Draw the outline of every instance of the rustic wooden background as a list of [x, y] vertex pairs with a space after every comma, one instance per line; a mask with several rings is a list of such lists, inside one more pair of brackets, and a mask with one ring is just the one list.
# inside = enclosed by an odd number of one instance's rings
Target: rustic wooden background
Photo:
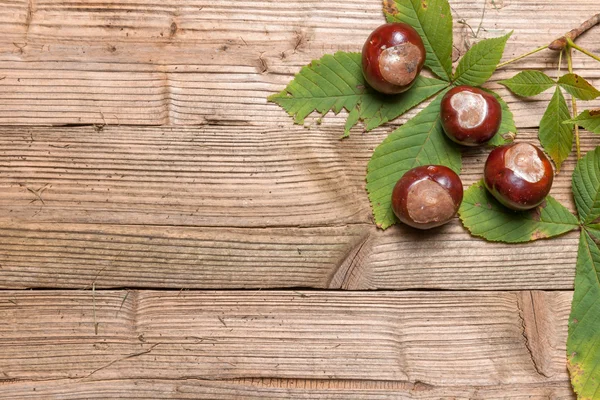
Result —
[[[359, 51], [368, 33], [383, 22], [380, 0], [333, 2], [314, 0], [267, 1], [145, 0], [0, 0], [0, 399], [40, 398], [83, 399], [126, 397], [245, 399], [285, 398], [372, 399], [502, 398], [545, 399], [572, 398], [565, 362], [566, 327], [573, 285], [577, 231], [554, 240], [518, 245], [489, 244], [469, 236], [456, 220], [436, 232], [421, 233], [398, 226], [383, 232], [374, 227], [364, 185], [365, 167], [373, 149], [403, 118], [367, 134], [355, 127], [351, 139], [339, 141], [346, 115], [309, 118], [305, 127], [294, 126], [290, 117], [265, 97], [282, 89], [303, 64], [337, 50]], [[505, 59], [547, 43], [600, 10], [597, 0], [453, 0], [456, 58], [479, 39], [515, 31], [507, 46]], [[510, 103], [522, 140], [533, 140], [550, 93], [523, 102], [496, 83], [523, 68], [541, 69], [556, 77], [556, 54], [546, 51], [497, 72], [489, 84]], [[466, 186], [479, 179], [486, 149], [466, 151], [462, 176]], [[553, 189], [554, 196], [573, 209], [569, 180], [575, 162], [569, 158]], [[576, 70], [600, 86], [600, 69], [592, 60], [576, 56]], [[600, 53], [599, 28], [586, 34], [579, 42]], [[582, 135], [585, 151], [600, 144], [597, 136]]]

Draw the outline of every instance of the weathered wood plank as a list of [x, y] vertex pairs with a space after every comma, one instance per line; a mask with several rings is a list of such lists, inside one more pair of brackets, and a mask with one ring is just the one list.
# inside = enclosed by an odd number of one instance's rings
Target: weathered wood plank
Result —
[[[16, 224], [0, 228], [0, 288], [80, 288], [89, 287], [94, 283], [96, 287], [199, 288], [329, 287], [338, 268], [347, 268], [369, 234], [369, 226], [353, 225], [345, 227], [306, 228], [234, 229], [230, 228], [146, 227], [85, 224]], [[567, 286], [572, 284], [569, 275]]]
[[[298, 291], [276, 292], [103, 291], [101, 287], [206, 288], [263, 288], [305, 286], [318, 288], [571, 289], [577, 234], [516, 247], [471, 239], [456, 221], [431, 236], [397, 226], [383, 233], [373, 227], [364, 189], [364, 169], [372, 151], [392, 127], [338, 143], [344, 116], [327, 116], [321, 128], [309, 119], [310, 130], [292, 126], [289, 116], [264, 98], [284, 87], [294, 73], [312, 59], [337, 50], [357, 51], [371, 29], [383, 22], [379, 0], [344, 5], [315, 1], [255, 1], [229, 2], [102, 0], [93, 3], [50, 0], [0, 0], [0, 125], [28, 124], [202, 125], [190, 128], [69, 127], [0, 129], [0, 288], [95, 288], [87, 291], [0, 291], [0, 398], [50, 397], [73, 398], [153, 397], [192, 398], [490, 398], [572, 398], [564, 358], [570, 292], [355, 293]], [[515, 30], [504, 58], [538, 46], [580, 23], [597, 5], [595, 1], [512, 2], [497, 0], [487, 6], [479, 39]], [[507, 97], [521, 127], [536, 127], [549, 94], [522, 103], [494, 83], [516, 73], [511, 68], [497, 73], [489, 86]], [[472, 0], [452, 1], [455, 19], [463, 18], [476, 29], [483, 4]], [[480, 178], [485, 150], [467, 151], [462, 177], [467, 185]], [[575, 164], [569, 159], [552, 192], [572, 209], [568, 178]], [[553, 54], [543, 53], [518, 64], [554, 73]], [[596, 84], [600, 83], [597, 64], [578, 56], [575, 65]], [[454, 31], [458, 53], [475, 40], [463, 24]], [[581, 41], [595, 52], [600, 50], [592, 32]], [[584, 136], [584, 149], [597, 145], [597, 138]], [[521, 138], [531, 140], [536, 132], [524, 130]]]
[[[58, 128], [0, 128], [0, 188], [0, 221], [75, 222], [88, 223], [246, 227], [340, 225], [351, 223], [369, 222], [370, 212], [363, 186], [368, 149], [359, 149], [359, 141], [340, 143], [337, 135], [301, 129], [229, 127], [203, 128], [148, 128], [124, 127], [103, 129], [62, 127]], [[369, 140], [381, 140], [383, 136], [373, 136]]]
[[20, 400], [35, 397], [70, 399], [96, 399], [119, 398], [133, 399], [148, 398], [177, 399], [210, 399], [219, 400], [242, 399], [256, 400], [269, 399], [315, 399], [324, 398], [334, 400], [355, 399], [360, 400], [445, 399], [463, 400], [482, 399], [544, 400], [549, 399], [559, 400], [576, 398], [567, 382], [546, 382], [542, 384], [523, 384], [500, 386], [456, 387], [437, 387], [421, 383], [416, 384], [398, 381], [357, 381], [289, 379], [266, 378], [261, 379], [212, 380], [182, 379], [177, 381], [140, 379], [95, 381], [75, 380], [64, 380], [40, 382], [14, 382], [3, 386], [0, 399]]
[[[388, 132], [382, 129], [372, 134], [357, 136], [340, 142], [337, 127], [311, 130], [291, 126], [272, 128], [211, 126], [194, 128], [90, 127], [31, 128], [19, 127], [0, 127], [0, 221], [97, 223], [196, 226], [259, 227], [272, 226], [320, 226], [370, 222], [371, 213], [364, 186], [366, 166], [373, 150]], [[462, 180], [467, 185], [481, 179], [487, 148], [465, 150]], [[565, 164], [553, 187], [552, 195], [573, 209], [570, 187], [570, 174], [575, 164], [572, 156]], [[583, 151], [591, 149], [598, 143], [597, 135], [583, 134]], [[520, 140], [536, 141], [536, 131], [522, 130]]]
[[[165, 124], [291, 124], [289, 117], [275, 105], [266, 103], [266, 96], [282, 89], [295, 72], [313, 59], [338, 50], [359, 51], [368, 33], [383, 21], [380, 0], [348, 4], [341, 8], [336, 2], [286, 2], [285, 9], [277, 2], [228, 2], [196, 2], [166, 1], [161, 4], [129, 1], [80, 4], [36, 0], [31, 2], [22, 1], [0, 10], [0, 20], [12, 21], [1, 26], [0, 49], [0, 97], [4, 106], [0, 112], [0, 124], [46, 124], [95, 123], [156, 125]], [[596, 5], [595, 0], [585, 0], [577, 5], [558, 0], [551, 3], [531, 1], [523, 4], [487, 4], [485, 16], [481, 19], [482, 2], [473, 0], [452, 1], [456, 21], [461, 20], [476, 28], [482, 22], [477, 39], [466, 25], [457, 22], [455, 32], [457, 55], [480, 38], [500, 35], [515, 30], [506, 50], [506, 58], [546, 43], [585, 20]], [[520, 127], [536, 127], [551, 94], [543, 94], [528, 102], [517, 99], [492, 81], [488, 86], [498, 90], [511, 103]], [[521, 62], [517, 67], [542, 69], [554, 76], [557, 55], [548, 51]], [[593, 60], [577, 55], [576, 68], [594, 83], [600, 83], [600, 74]], [[598, 44], [592, 32], [581, 39], [582, 43], [596, 52]], [[494, 81], [512, 76], [516, 71], [512, 67], [495, 75]], [[346, 116], [328, 117], [324, 123], [339, 123]], [[560, 11], [560, 19], [551, 14]], [[600, 106], [596, 100], [591, 106]]]
[[379, 232], [369, 225], [317, 228], [276, 228], [254, 229], [174, 227], [146, 227], [87, 224], [18, 224], [4, 225], [0, 230], [0, 288], [68, 288], [103, 287], [199, 289], [214, 288], [273, 288], [294, 287], [341, 288], [354, 290], [375, 289], [413, 289], [418, 288], [463, 290], [572, 289], [577, 248], [577, 232], [556, 239], [520, 245], [492, 244], [470, 238], [458, 225], [446, 227], [437, 235], [419, 233], [406, 228], [393, 228], [386, 232]]
[[562, 388], [568, 381], [565, 363], [565, 344], [571, 292], [465, 292], [461, 293], [391, 292], [366, 293], [352, 292], [225, 292], [88, 291], [0, 291], [0, 377], [6, 381], [5, 388], [18, 381], [72, 379], [90, 381], [120, 379], [221, 379], [260, 378], [400, 381], [410, 384], [442, 387], [513, 385], [558, 385]]
[[[577, 232], [552, 240], [520, 245], [491, 244], [468, 236], [457, 219], [434, 234], [424, 234], [405, 227], [395, 227], [385, 232], [375, 230], [364, 186], [365, 167], [373, 148], [385, 135], [384, 130], [339, 141], [336, 128], [311, 130], [291, 126], [277, 129], [237, 128], [233, 134], [228, 127], [184, 128], [107, 127], [99, 131], [92, 127], [66, 128], [2, 128], [0, 138], [0, 288], [44, 287], [81, 288], [95, 280], [99, 287], [208, 288], [258, 288], [304, 286], [320, 288], [381, 289], [439, 288], [448, 289], [572, 289], [574, 266], [577, 248]], [[487, 150], [477, 149], [466, 152], [462, 177], [466, 186], [479, 179]], [[573, 210], [569, 178], [574, 165], [572, 157], [557, 178], [552, 192], [554, 196]], [[592, 149], [598, 138], [584, 134], [583, 149]], [[521, 131], [521, 140], [535, 140], [535, 131]]]

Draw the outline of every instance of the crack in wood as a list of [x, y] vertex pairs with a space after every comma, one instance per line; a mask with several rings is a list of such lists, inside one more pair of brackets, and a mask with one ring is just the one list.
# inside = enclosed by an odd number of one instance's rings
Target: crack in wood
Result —
[[33, 19], [33, 16], [36, 10], [35, 0], [28, 0], [27, 10], [26, 14], [25, 27], [26, 31], [25, 32], [25, 39], [27, 42], [29, 32], [30, 30], [31, 23]]
[[[517, 300], [516, 302], [518, 310], [517, 314], [520, 322], [520, 330], [524, 343], [526, 349], [529, 355], [531, 361], [536, 372], [541, 376], [545, 378], [551, 377], [545, 372], [537, 359], [537, 351], [535, 350], [532, 342], [535, 338], [530, 338], [527, 332], [527, 326], [523, 301], [520, 295], [521, 294], [517, 294]], [[537, 323], [535, 316], [535, 309], [533, 296], [532, 291], [528, 291], [529, 297], [531, 299], [531, 303], [530, 308], [534, 311], [532, 311], [534, 318], [534, 323], [536, 327], [536, 332], [538, 332]]]
[[349, 281], [358, 266], [357, 260], [361, 254], [362, 249], [372, 236], [373, 232], [371, 228], [367, 233], [367, 234], [362, 237], [358, 243], [351, 248], [343, 259], [333, 271], [329, 280], [326, 285], [327, 288], [332, 289], [348, 289], [350, 285]]
[[114, 360], [110, 362], [105, 365], [94, 370], [87, 375], [82, 379], [84, 379], [88, 378], [97, 372], [107, 368], [113, 365], [118, 362], [122, 361], [136, 357], [150, 353], [151, 351], [162, 343], [157, 343], [153, 345], [148, 349], [147, 350], [131, 354], [125, 356]]

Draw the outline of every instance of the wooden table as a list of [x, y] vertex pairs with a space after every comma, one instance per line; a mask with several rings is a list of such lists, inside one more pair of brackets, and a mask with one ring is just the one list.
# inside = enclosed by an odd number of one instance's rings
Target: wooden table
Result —
[[[290, 117], [265, 97], [282, 89], [303, 64], [337, 50], [359, 51], [368, 33], [384, 21], [379, 0], [330, 2], [315, 0], [266, 1], [138, 0], [0, 0], [0, 383], [1, 399], [39, 398], [84, 399], [132, 398], [305, 399], [572, 398], [565, 362], [566, 329], [572, 291], [577, 241], [576, 231], [554, 240], [520, 245], [489, 244], [469, 236], [457, 219], [435, 233], [421, 233], [398, 226], [383, 232], [375, 228], [364, 187], [365, 168], [374, 148], [403, 118], [366, 134], [357, 126], [350, 139], [339, 141], [346, 115], [308, 118], [305, 127], [293, 125]], [[505, 60], [550, 41], [599, 11], [598, 0], [489, 0], [453, 0], [456, 58], [477, 40], [515, 31], [506, 48]], [[498, 91], [512, 107], [522, 140], [536, 140], [537, 127], [550, 93], [523, 102], [497, 83], [524, 68], [538, 69], [556, 77], [556, 54], [546, 51], [496, 72], [488, 87]], [[466, 186], [479, 179], [486, 149], [466, 151], [462, 176]], [[554, 184], [553, 195], [573, 209], [569, 180], [575, 162], [570, 157]], [[593, 60], [576, 56], [576, 70], [596, 84], [600, 84], [600, 70]], [[579, 42], [600, 53], [599, 30], [587, 33]], [[586, 151], [598, 145], [598, 138], [585, 133], [581, 142]]]

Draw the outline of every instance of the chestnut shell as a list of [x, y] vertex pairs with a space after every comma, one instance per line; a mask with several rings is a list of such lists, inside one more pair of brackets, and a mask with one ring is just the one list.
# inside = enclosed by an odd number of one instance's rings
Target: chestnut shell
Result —
[[[427, 165], [414, 168], [405, 173], [395, 185], [392, 195], [392, 209], [401, 222], [418, 229], [428, 229], [442, 225], [450, 221], [459, 209], [463, 196], [463, 187], [462, 182], [458, 175], [449, 168], [439, 165]], [[427, 196], [423, 198], [418, 195], [418, 185], [424, 186], [428, 186], [425, 190], [433, 189], [434, 194], [439, 195], [431, 201]]]
[[[531, 144], [522, 142], [509, 144], [495, 148], [489, 155], [486, 161], [484, 169], [484, 183], [488, 191], [503, 205], [514, 210], [526, 210], [531, 209], [541, 204], [550, 191], [553, 181], [554, 173], [551, 163], [544, 153], [537, 147]], [[520, 169], [519, 164], [525, 166]]]
[[377, 28], [369, 35], [362, 49], [362, 70], [367, 83], [376, 91], [387, 94], [397, 94], [408, 90], [415, 82], [425, 63], [426, 53], [422, 40], [417, 31], [409, 25], [404, 23], [388, 23]]
[[476, 146], [484, 144], [493, 138], [498, 131], [502, 121], [502, 109], [498, 100], [491, 94], [479, 88], [464, 85], [455, 87], [447, 92], [442, 99], [440, 109], [442, 126], [444, 131], [449, 138], [457, 143], [467, 146]]

